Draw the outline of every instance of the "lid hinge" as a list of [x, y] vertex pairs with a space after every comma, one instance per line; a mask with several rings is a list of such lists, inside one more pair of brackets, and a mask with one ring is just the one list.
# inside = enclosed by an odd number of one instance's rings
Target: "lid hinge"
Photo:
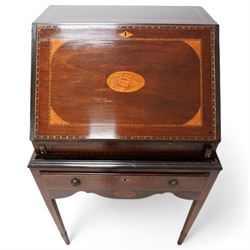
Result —
[[206, 147], [205, 146], [204, 157], [206, 159], [211, 158], [213, 154], [213, 151], [214, 153], [216, 149], [216, 145], [212, 144], [210, 145]]
[[39, 154], [42, 155], [46, 155], [47, 153], [47, 151], [45, 145], [39, 145]]
[[213, 149], [211, 148], [205, 148], [204, 158], [206, 158], [206, 159], [211, 157], [213, 152]]

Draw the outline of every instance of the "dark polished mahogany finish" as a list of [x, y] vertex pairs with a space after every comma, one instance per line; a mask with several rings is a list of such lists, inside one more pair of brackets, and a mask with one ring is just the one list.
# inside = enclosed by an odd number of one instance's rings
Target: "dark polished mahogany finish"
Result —
[[41, 158], [34, 153], [29, 164], [32, 173], [42, 194], [45, 202], [65, 242], [69, 245], [69, 240], [58, 210], [55, 199], [68, 197], [80, 191], [95, 193], [102, 196], [110, 198], [129, 199], [135, 199], [147, 197], [156, 194], [171, 192], [176, 196], [183, 199], [194, 200], [179, 239], [178, 244], [182, 243], [186, 236], [208, 195], [217, 176], [222, 168], [220, 163], [215, 153], [210, 159], [199, 161], [146, 161], [102, 160], [48, 159]]
[[[38, 154], [40, 145], [46, 147], [47, 155], [67, 155], [70, 150], [83, 157], [96, 153], [103, 156], [112, 150], [112, 145], [132, 159], [150, 152], [151, 146], [164, 154], [158, 154], [161, 159], [166, 152], [166, 159], [170, 157], [169, 151], [174, 152], [181, 145], [183, 152], [191, 147], [196, 155], [202, 155], [208, 142], [215, 149], [220, 140], [219, 105], [218, 56], [218, 26], [212, 22], [202, 25], [200, 23], [187, 25], [189, 23], [172, 25], [165, 23], [159, 24], [157, 13], [149, 24], [139, 24], [139, 19], [133, 24], [110, 23], [104, 18], [100, 17], [99, 22], [90, 24], [79, 19], [76, 25], [72, 23], [74, 19], [72, 14], [72, 22], [64, 23], [60, 16], [55, 18], [58, 22], [45, 23], [46, 17], [51, 15], [54, 8], [65, 9], [65, 7], [52, 7], [33, 24], [33, 55], [35, 56], [33, 66], [32, 96], [33, 100], [32, 111], [31, 138]], [[166, 19], [171, 11], [179, 10], [181, 14], [189, 16], [192, 11], [199, 17], [205, 11], [200, 8], [182, 9], [165, 7]], [[149, 7], [141, 8], [129, 8], [134, 12], [133, 17], [141, 10], [147, 18]], [[96, 11], [96, 17], [101, 9], [93, 7], [82, 8], [84, 14], [89, 10]], [[116, 10], [122, 16], [121, 8], [107, 8], [111, 10], [110, 19]], [[167, 148], [170, 140], [174, 145], [171, 149]], [[134, 141], [141, 141], [135, 149]], [[69, 7], [68, 12], [73, 8], [78, 12], [78, 8]], [[90, 145], [95, 141], [95, 146]]]
[[[37, 26], [38, 41], [37, 42], [39, 62], [37, 66], [37, 93], [36, 108], [37, 118], [35, 124], [34, 139], [69, 139], [151, 139], [204, 140], [217, 140], [216, 131], [215, 97], [213, 93], [215, 89], [212, 71], [212, 65], [213, 27], [199, 27], [195, 30], [190, 27], [180, 27], [181, 30], [171, 27], [144, 26], [148, 28], [145, 30], [138, 25], [133, 28], [127, 27], [76, 27], [72, 32], [72, 27], [48, 26]], [[133, 86], [141, 83], [132, 78], [138, 73], [145, 83], [137, 90], [128, 93]], [[114, 88], [110, 88], [107, 82], [110, 75], [115, 73], [119, 76], [114, 80]], [[125, 31], [132, 35], [125, 38], [121, 35]], [[119, 91], [114, 89], [120, 87]]]
[[178, 242], [182, 243], [205, 200], [221, 168], [215, 151], [220, 140], [219, 46], [219, 29], [217, 23], [200, 7], [140, 7], [122, 6], [118, 7], [106, 6], [50, 6], [33, 24], [32, 62], [31, 137], [35, 150], [29, 166], [51, 214], [67, 245], [69, 240], [60, 216], [55, 199], [66, 197], [80, 191], [91, 192], [110, 198], [142, 198], [159, 193], [170, 192], [181, 198], [190, 199], [194, 201]]

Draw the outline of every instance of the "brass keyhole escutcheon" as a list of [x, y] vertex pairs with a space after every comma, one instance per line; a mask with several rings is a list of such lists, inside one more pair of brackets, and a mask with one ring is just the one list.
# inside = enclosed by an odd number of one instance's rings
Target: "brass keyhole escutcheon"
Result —
[[179, 182], [175, 179], [173, 179], [168, 182], [171, 187], [173, 187], [177, 185], [178, 183]]
[[130, 32], [126, 31], [123, 32], [119, 34], [119, 35], [124, 38], [128, 38], [134, 35]]
[[71, 184], [73, 187], [77, 187], [81, 185], [81, 183], [80, 179], [76, 178], [75, 178], [71, 180]]

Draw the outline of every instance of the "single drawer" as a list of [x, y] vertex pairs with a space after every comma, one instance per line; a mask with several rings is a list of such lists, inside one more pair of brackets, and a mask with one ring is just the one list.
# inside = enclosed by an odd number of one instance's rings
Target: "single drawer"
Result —
[[45, 184], [49, 190], [74, 190], [90, 192], [97, 191], [133, 191], [137, 192], [144, 191], [157, 191], [161, 192], [172, 191], [190, 191], [197, 192], [201, 191], [207, 179], [208, 175], [207, 173], [186, 173], [156, 174], [124, 174], [98, 173], [66, 172], [40, 172], [44, 180]]

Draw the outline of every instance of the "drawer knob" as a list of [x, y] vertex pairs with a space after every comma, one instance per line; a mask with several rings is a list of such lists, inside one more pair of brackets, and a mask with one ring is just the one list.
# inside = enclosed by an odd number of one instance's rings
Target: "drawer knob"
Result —
[[71, 185], [74, 187], [80, 186], [81, 182], [78, 178], [75, 178], [71, 180]]
[[169, 181], [169, 185], [172, 187], [176, 186], [178, 183], [179, 182], [175, 179], [173, 179]]

